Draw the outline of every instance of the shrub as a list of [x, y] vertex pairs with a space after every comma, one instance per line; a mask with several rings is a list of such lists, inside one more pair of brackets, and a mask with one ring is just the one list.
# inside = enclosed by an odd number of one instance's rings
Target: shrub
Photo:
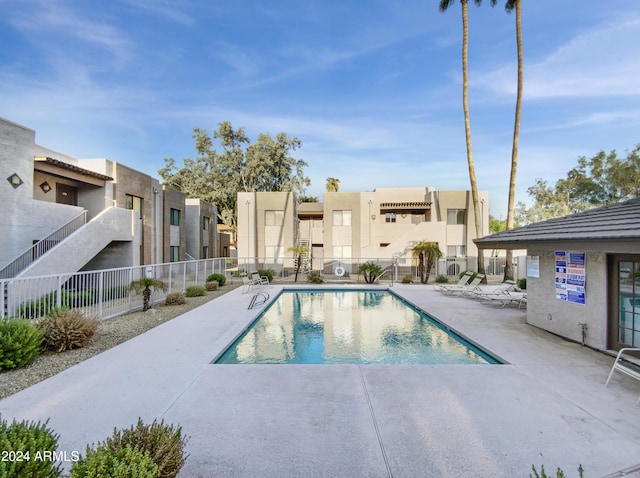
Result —
[[472, 282], [475, 277], [477, 276], [478, 272], [476, 271], [464, 270], [466, 271], [463, 271], [457, 276], [461, 279], [465, 273], [471, 273], [470, 277], [468, 279], [468, 283]]
[[165, 301], [165, 305], [181, 305], [186, 303], [186, 301], [185, 294], [181, 292], [174, 292], [167, 295]]
[[373, 262], [365, 262], [358, 267], [358, 273], [363, 275], [366, 283], [373, 283], [376, 279], [383, 271], [382, 267], [378, 264]]
[[103, 445], [107, 450], [114, 452], [128, 447], [147, 453], [159, 469], [158, 477], [167, 478], [175, 478], [186, 461], [184, 454], [187, 438], [182, 436], [182, 428], [171, 425], [165, 425], [163, 419], [159, 424], [155, 419], [151, 425], [144, 424], [140, 418], [136, 426], [123, 430], [115, 430], [112, 436], [106, 440]]
[[210, 281], [205, 283], [205, 289], [208, 291], [214, 291], [218, 289], [219, 285], [219, 283], [218, 282], [214, 280], [215, 281]]
[[206, 290], [204, 286], [198, 285], [187, 286], [185, 293], [186, 297], [194, 297], [203, 296], [206, 294]]
[[441, 275], [436, 276], [435, 282], [438, 283], [448, 283], [449, 281], [448, 277], [445, 275], [439, 274]]
[[308, 281], [315, 284], [320, 284], [324, 282], [324, 280], [320, 272], [316, 270], [317, 271], [313, 271], [309, 272], [308, 277]]
[[406, 284], [413, 283], [413, 279], [411, 275], [409, 273], [402, 278], [402, 283]]
[[220, 287], [224, 286], [225, 282], [226, 282], [226, 278], [224, 275], [216, 273], [212, 273], [214, 274], [211, 274], [207, 277], [206, 282], [216, 281], [218, 282]]
[[0, 460], [0, 478], [26, 477], [43, 478], [52, 478], [61, 476], [60, 464], [56, 464], [56, 460], [46, 459], [44, 453], [52, 452], [56, 450], [59, 436], [55, 434], [47, 427], [47, 423], [22, 421], [18, 422], [14, 419], [10, 425], [5, 421], [0, 419], [0, 450], [10, 453], [15, 453], [15, 460], [9, 455], [7, 460]]
[[275, 272], [273, 269], [267, 268], [269, 269], [259, 269], [257, 272], [261, 277], [266, 276], [271, 284]]
[[143, 451], [129, 446], [115, 450], [109, 450], [103, 445], [99, 445], [96, 450], [87, 447], [86, 456], [72, 465], [70, 472], [70, 478], [97, 478], [101, 477], [120, 478], [156, 478], [160, 476], [159, 466], [155, 464], [148, 451]]
[[518, 279], [517, 284], [518, 288], [523, 289], [521, 290], [526, 290], [527, 280], [526, 278], [520, 278], [522, 279]]
[[48, 349], [58, 352], [62, 352], [87, 346], [98, 328], [99, 324], [98, 319], [87, 317], [79, 310], [59, 309], [55, 309], [37, 325], [44, 333], [44, 346]]
[[16, 368], [29, 364], [40, 352], [43, 340], [43, 332], [28, 321], [24, 319], [2, 319], [0, 322], [0, 371]]

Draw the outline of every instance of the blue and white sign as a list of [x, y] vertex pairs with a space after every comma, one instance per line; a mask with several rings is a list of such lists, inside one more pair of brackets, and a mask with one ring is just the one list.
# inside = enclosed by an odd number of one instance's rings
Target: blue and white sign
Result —
[[560, 300], [586, 305], [586, 253], [575, 251], [555, 251], [555, 284], [556, 298]]

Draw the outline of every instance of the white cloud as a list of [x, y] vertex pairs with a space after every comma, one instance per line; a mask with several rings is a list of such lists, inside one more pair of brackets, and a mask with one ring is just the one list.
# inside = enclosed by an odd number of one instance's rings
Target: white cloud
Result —
[[[608, 24], [577, 36], [538, 62], [528, 62], [525, 37], [525, 81], [524, 94], [526, 99], [536, 99], [562, 97], [596, 97], [607, 96], [640, 95], [640, 58], [637, 54], [637, 46], [640, 41], [640, 17], [625, 22]], [[473, 84], [510, 97], [515, 96], [515, 66], [512, 64], [503, 66], [484, 75], [476, 75]]]

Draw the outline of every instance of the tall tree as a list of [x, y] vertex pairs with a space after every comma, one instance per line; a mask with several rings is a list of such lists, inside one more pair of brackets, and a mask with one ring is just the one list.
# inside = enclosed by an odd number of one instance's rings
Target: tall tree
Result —
[[[517, 92], [515, 114], [513, 138], [510, 179], [509, 185], [507, 215], [506, 222], [507, 230], [513, 229], [515, 222], [515, 196], [518, 153], [521, 109], [523, 86], [523, 44], [522, 39], [521, 0], [508, 0], [505, 7], [508, 13], [515, 11], [517, 54]], [[506, 252], [506, 263], [504, 271], [504, 281], [509, 280], [513, 280], [513, 252], [509, 248]]]
[[[465, 128], [465, 134], [468, 166], [471, 189], [475, 223], [476, 237], [481, 237], [482, 233], [481, 226], [482, 222], [478, 194], [477, 184], [473, 159], [468, 100], [468, 0], [460, 0], [462, 8], [463, 39], [462, 52], [463, 88], [463, 104]], [[440, 0], [439, 9], [443, 14], [456, 1], [454, 0]], [[484, 274], [484, 258], [481, 250], [479, 250], [477, 259], [478, 267], [478, 272]], [[483, 0], [473, 0], [476, 5], [480, 6]], [[482, 278], [485, 283], [487, 278]]]
[[[158, 171], [165, 184], [172, 188], [185, 193], [188, 197], [204, 199], [218, 207], [218, 217], [235, 232], [237, 213], [237, 192], [272, 191], [281, 191], [303, 193], [311, 181], [304, 175], [305, 161], [294, 158], [291, 153], [301, 147], [301, 143], [296, 137], [290, 138], [284, 133], [278, 133], [274, 139], [268, 134], [261, 133], [253, 145], [242, 127], [234, 129], [230, 122], [221, 122], [211, 137], [205, 129], [195, 128], [193, 136], [198, 157], [194, 159], [184, 159], [182, 168], [178, 168], [173, 158], [165, 158], [165, 166]], [[214, 140], [221, 148], [221, 152], [215, 149]]]
[[338, 192], [340, 180], [336, 178], [330, 177], [326, 179], [326, 191], [329, 192]]

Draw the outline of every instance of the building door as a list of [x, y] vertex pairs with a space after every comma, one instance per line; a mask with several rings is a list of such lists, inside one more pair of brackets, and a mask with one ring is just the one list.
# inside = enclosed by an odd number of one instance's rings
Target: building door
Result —
[[77, 188], [64, 184], [56, 183], [56, 202], [62, 204], [77, 206]]
[[609, 258], [609, 302], [608, 347], [615, 350], [625, 347], [640, 347], [640, 255], [616, 255]]

